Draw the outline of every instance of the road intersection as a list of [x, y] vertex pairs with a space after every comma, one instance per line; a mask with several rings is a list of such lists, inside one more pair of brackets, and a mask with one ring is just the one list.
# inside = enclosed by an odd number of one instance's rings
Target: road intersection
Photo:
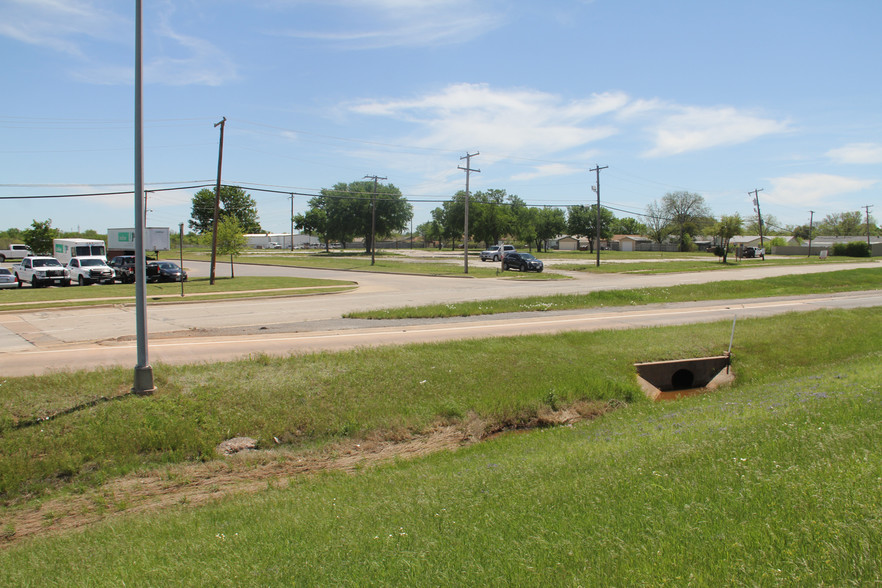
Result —
[[[458, 278], [323, 270], [239, 264], [236, 268], [237, 275], [282, 275], [355, 280], [360, 284], [356, 291], [327, 295], [149, 305], [148, 313], [150, 363], [179, 363], [221, 361], [257, 354], [284, 355], [369, 346], [483, 337], [679, 324], [829, 308], [882, 306], [882, 291], [761, 299], [701, 302], [630, 307], [497, 315], [462, 319], [384, 321], [357, 321], [340, 318], [349, 311], [559, 293], [585, 293], [596, 290], [657, 287], [856, 268], [854, 264], [787, 266], [758, 266], [735, 270], [646, 275], [614, 274], [584, 274], [572, 280], [548, 281]], [[117, 306], [0, 313], [0, 375], [19, 376], [68, 369], [89, 369], [100, 366], [134, 365], [136, 356], [134, 306]], [[187, 262], [190, 275], [208, 274], [207, 263]]]

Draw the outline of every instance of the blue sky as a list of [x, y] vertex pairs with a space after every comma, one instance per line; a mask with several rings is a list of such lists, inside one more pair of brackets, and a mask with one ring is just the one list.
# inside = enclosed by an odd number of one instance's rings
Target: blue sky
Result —
[[[877, 0], [726, 1], [570, 0], [468, 2], [464, 0], [169, 0], [144, 2], [144, 173], [148, 191], [212, 183], [216, 177], [219, 133], [214, 124], [226, 116], [223, 183], [245, 185], [257, 202], [261, 225], [271, 232], [288, 232], [291, 204], [288, 195], [257, 191], [257, 187], [304, 194], [369, 175], [385, 176], [414, 204], [414, 226], [466, 184], [460, 157], [473, 152], [471, 190], [502, 188], [533, 205], [561, 206], [594, 202], [592, 167], [601, 166], [601, 199], [620, 216], [637, 215], [667, 192], [686, 190], [702, 194], [715, 214], [754, 215], [751, 192], [758, 188], [762, 210], [784, 224], [802, 224], [830, 213], [869, 209], [879, 219], [882, 184], [882, 84], [880, 77], [882, 3]], [[0, 99], [0, 197], [131, 191], [134, 174], [134, 0], [0, 0], [0, 52], [4, 63]], [[133, 226], [132, 195], [0, 201], [0, 230], [50, 218], [62, 230]], [[174, 227], [188, 220], [193, 188], [148, 193], [148, 225]], [[308, 197], [294, 196], [294, 213], [305, 210]]]

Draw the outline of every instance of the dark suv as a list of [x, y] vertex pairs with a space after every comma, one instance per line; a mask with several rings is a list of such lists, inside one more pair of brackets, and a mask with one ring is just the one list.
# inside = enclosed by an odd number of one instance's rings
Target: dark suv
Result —
[[135, 280], [135, 256], [126, 255], [112, 258], [109, 264], [111, 268], [115, 270], [116, 279], [124, 283], [133, 283]]
[[537, 272], [542, 272], [544, 268], [543, 262], [532, 255], [528, 253], [523, 253], [516, 252], [512, 253], [507, 253], [502, 260], [502, 270], [517, 269], [522, 272], [534, 271]]

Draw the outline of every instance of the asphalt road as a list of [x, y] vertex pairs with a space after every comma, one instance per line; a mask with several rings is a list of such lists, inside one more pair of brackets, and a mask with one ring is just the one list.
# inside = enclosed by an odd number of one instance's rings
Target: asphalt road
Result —
[[[574, 280], [534, 281], [413, 276], [259, 266], [236, 265], [236, 275], [290, 275], [358, 281], [359, 289], [343, 294], [152, 305], [148, 309], [149, 357], [151, 363], [183, 363], [228, 360], [259, 353], [278, 355], [381, 345], [469, 338], [689, 323], [819, 309], [882, 306], [882, 291], [817, 296], [718, 302], [704, 302], [579, 311], [531, 313], [463, 319], [405, 321], [353, 321], [340, 318], [347, 311], [554, 293], [585, 293], [593, 290], [639, 288], [701, 283], [718, 280], [742, 280], [778, 275], [855, 268], [854, 263], [787, 267], [762, 265], [736, 270], [650, 275], [580, 275]], [[0, 376], [22, 376], [64, 369], [81, 369], [112, 365], [135, 366], [135, 306], [118, 305], [109, 307], [0, 313]], [[208, 275], [207, 263], [186, 262], [190, 276]], [[222, 264], [216, 275], [224, 275]]]

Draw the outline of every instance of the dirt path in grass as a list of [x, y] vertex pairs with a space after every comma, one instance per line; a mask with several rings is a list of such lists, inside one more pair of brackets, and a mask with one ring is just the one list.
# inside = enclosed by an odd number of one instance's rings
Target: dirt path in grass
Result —
[[114, 517], [156, 511], [176, 506], [197, 506], [238, 494], [257, 492], [272, 487], [285, 488], [292, 478], [322, 471], [346, 471], [352, 473], [397, 459], [413, 459], [440, 451], [452, 451], [508, 431], [568, 424], [595, 417], [615, 408], [616, 404], [582, 403], [565, 409], [542, 413], [527, 423], [510, 424], [489, 422], [473, 416], [458, 424], [439, 427], [427, 433], [392, 439], [381, 437], [342, 441], [311, 450], [297, 451], [280, 447], [269, 450], [246, 451], [208, 462], [180, 464], [118, 478], [79, 494], [67, 494], [8, 508], [0, 517], [0, 549], [9, 547], [29, 538], [62, 534]]

